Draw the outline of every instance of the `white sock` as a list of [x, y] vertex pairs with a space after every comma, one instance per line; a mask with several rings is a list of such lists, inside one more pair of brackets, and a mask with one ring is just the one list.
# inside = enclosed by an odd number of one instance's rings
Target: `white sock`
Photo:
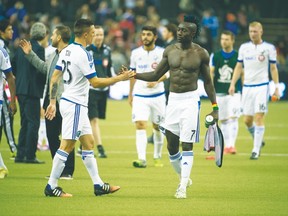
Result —
[[234, 147], [235, 147], [236, 140], [238, 135], [239, 126], [238, 122], [238, 118], [233, 118], [232, 120], [231, 118], [230, 127], [230, 136], [231, 146]]
[[222, 121], [221, 124], [221, 130], [223, 134], [225, 146], [226, 148], [230, 148], [231, 147], [230, 132], [229, 125], [230, 127], [229, 122], [231, 120], [224, 120], [226, 121]]
[[247, 129], [251, 135], [254, 140], [254, 137], [255, 127], [253, 124], [251, 127], [247, 127]]
[[170, 155], [169, 153], [169, 156], [170, 162], [173, 168], [178, 175], [181, 176], [181, 164], [182, 156], [180, 152], [179, 152], [174, 155]]
[[137, 128], [136, 133], [136, 147], [138, 155], [138, 159], [143, 160], [147, 161], [146, 160], [146, 155], [147, 141], [147, 137], [146, 130], [140, 129], [139, 131]]
[[164, 136], [161, 132], [154, 129], [153, 130], [154, 147], [154, 159], [161, 158], [162, 154], [162, 149], [164, 140]]
[[265, 130], [265, 126], [255, 126], [254, 140], [253, 147], [253, 148], [252, 152], [256, 152], [258, 156], [259, 154], [262, 143]]
[[181, 161], [182, 167], [181, 174], [180, 187], [187, 189], [186, 188], [187, 184], [190, 177], [191, 172], [193, 164], [194, 156], [193, 151], [183, 151], [182, 154], [182, 163]]
[[7, 170], [7, 168], [4, 163], [1, 153], [0, 154], [0, 168], [3, 168]]
[[82, 150], [82, 160], [92, 180], [94, 185], [97, 184], [102, 185], [104, 184], [102, 180], [99, 175], [97, 163], [96, 158], [94, 156], [94, 151], [92, 150]]
[[65, 162], [67, 161], [68, 153], [62, 150], [58, 149], [53, 159], [52, 169], [50, 175], [50, 179], [49, 177], [48, 183], [51, 187], [51, 189], [53, 189], [58, 186], [58, 180], [60, 177], [63, 171], [65, 166]]

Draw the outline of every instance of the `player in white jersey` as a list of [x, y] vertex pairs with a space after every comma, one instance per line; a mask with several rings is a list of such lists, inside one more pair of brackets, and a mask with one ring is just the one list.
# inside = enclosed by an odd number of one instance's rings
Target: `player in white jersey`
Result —
[[[154, 152], [154, 164], [158, 167], [162, 167], [161, 157], [164, 137], [160, 131], [159, 128], [160, 123], [164, 120], [165, 106], [165, 101], [166, 101], [163, 81], [164, 77], [157, 82], [148, 82], [140, 80], [130, 80], [129, 102], [132, 107], [132, 121], [135, 122], [136, 130], [136, 147], [138, 155], [138, 159], [132, 162], [134, 167], [145, 168], [147, 163], [146, 162], [147, 135], [146, 131], [149, 118], [151, 119], [153, 126]], [[143, 73], [153, 71], [161, 60], [163, 55], [164, 49], [154, 44], [157, 38], [157, 29], [152, 26], [144, 26], [141, 31], [141, 38], [143, 46], [137, 48], [132, 51], [130, 59], [130, 69], [138, 72], [136, 73]]]
[[244, 119], [246, 125], [253, 138], [253, 147], [250, 159], [253, 160], [257, 160], [260, 154], [260, 149], [264, 144], [263, 140], [265, 128], [264, 123], [264, 117], [268, 110], [267, 104], [269, 95], [269, 76], [268, 72], [270, 67], [271, 76], [276, 86], [274, 94], [279, 99], [279, 91], [278, 87], [279, 83], [279, 79], [278, 70], [276, 64], [276, 50], [274, 45], [263, 41], [262, 38], [263, 31], [262, 24], [258, 22], [252, 22], [249, 26], [249, 34], [251, 41], [243, 44], [240, 46], [238, 58], [237, 62], [229, 90], [230, 95], [235, 93], [235, 82], [239, 79], [243, 66], [244, 68], [244, 82], [242, 96], [242, 104]]
[[[9, 112], [13, 115], [15, 114], [17, 110], [15, 102], [15, 92], [16, 94], [15, 85], [15, 80], [13, 75], [10, 61], [9, 56], [5, 49], [4, 48], [0, 46], [0, 71], [4, 73], [9, 86], [9, 88], [11, 96], [11, 100], [9, 106]], [[4, 163], [0, 152], [0, 179], [1, 179], [5, 178], [8, 174], [8, 170]], [[1, 73], [0, 78], [0, 112], [1, 114], [2, 109], [3, 99], [3, 77]], [[1, 125], [1, 116], [0, 114], [0, 123]]]
[[95, 29], [92, 21], [85, 19], [80, 19], [75, 22], [74, 28], [75, 42], [71, 44], [61, 51], [56, 67], [51, 79], [50, 88], [50, 103], [46, 110], [45, 117], [51, 120], [55, 117], [56, 109], [56, 98], [59, 80], [63, 77], [64, 85], [64, 90], [60, 102], [60, 111], [63, 118], [62, 125], [62, 138], [60, 146], [53, 159], [53, 166], [48, 183], [45, 188], [44, 192], [46, 196], [63, 197], [71, 197], [72, 195], [64, 192], [58, 185], [58, 180], [64, 168], [68, 155], [74, 148], [78, 137], [82, 145], [82, 160], [93, 182], [94, 188], [94, 194], [97, 196], [115, 192], [121, 188], [118, 186], [111, 186], [107, 183], [104, 183], [100, 177], [98, 171], [97, 163], [93, 153], [94, 143], [91, 127], [88, 117], [88, 93], [90, 84], [94, 87], [102, 87], [110, 85], [120, 81], [129, 79], [129, 73], [123, 73], [118, 76], [110, 78], [98, 78], [94, 66], [93, 58], [84, 48], [91, 43], [95, 33]]

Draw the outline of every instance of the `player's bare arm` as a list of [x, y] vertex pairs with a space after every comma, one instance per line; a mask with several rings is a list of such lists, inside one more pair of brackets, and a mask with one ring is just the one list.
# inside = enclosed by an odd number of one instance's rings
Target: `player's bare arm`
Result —
[[55, 117], [56, 113], [56, 107], [57, 93], [59, 85], [59, 82], [63, 75], [62, 71], [56, 69], [53, 73], [51, 78], [50, 85], [50, 101], [49, 105], [46, 110], [45, 115], [45, 116], [48, 120], [52, 120]]
[[235, 93], [235, 85], [237, 81], [240, 77], [242, 73], [243, 69], [242, 71], [242, 63], [238, 62], [237, 63], [234, 69], [233, 76], [231, 80], [230, 86], [228, 92], [229, 90], [229, 94], [232, 95]]
[[[209, 55], [207, 51], [203, 49], [203, 52], [201, 52], [202, 60], [201, 66], [200, 68], [200, 72], [203, 78], [204, 84], [204, 88], [208, 96], [208, 97], [212, 104], [217, 104], [216, 97], [215, 89], [213, 83], [210, 72], [209, 63]], [[218, 119], [218, 108], [217, 110], [213, 108], [213, 111], [209, 114], [207, 115], [211, 115], [215, 118], [213, 119]]]
[[275, 84], [275, 91], [273, 95], [277, 96], [275, 97], [279, 99], [280, 98], [279, 87], [279, 77], [278, 70], [276, 64], [270, 64], [271, 77]]
[[138, 79], [151, 82], [156, 81], [157, 81], [165, 75], [165, 74], [169, 69], [169, 64], [167, 56], [167, 52], [169, 52], [169, 50], [170, 49], [166, 48], [163, 54], [163, 58], [162, 59], [154, 71], [145, 73], [137, 73], [137, 70], [135, 76], [135, 79]]
[[122, 81], [129, 80], [132, 75], [130, 75], [135, 73], [132, 71], [126, 71], [124, 72], [123, 72], [114, 77], [104, 78], [92, 77], [94, 78], [89, 79], [90, 84], [95, 88], [100, 88], [108, 86], [116, 83], [120, 81]]
[[10, 72], [6, 74], [6, 78], [8, 83], [9, 88], [11, 97], [11, 101], [9, 105], [9, 112], [13, 115], [17, 112], [17, 108], [15, 100], [16, 94], [15, 78], [12, 73], [13, 72]]

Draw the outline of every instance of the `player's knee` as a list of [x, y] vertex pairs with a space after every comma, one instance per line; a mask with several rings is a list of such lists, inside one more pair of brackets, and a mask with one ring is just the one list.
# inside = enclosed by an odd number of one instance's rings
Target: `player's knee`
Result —
[[192, 151], [193, 149], [193, 143], [189, 143], [183, 142], [182, 145], [182, 150], [185, 151]]

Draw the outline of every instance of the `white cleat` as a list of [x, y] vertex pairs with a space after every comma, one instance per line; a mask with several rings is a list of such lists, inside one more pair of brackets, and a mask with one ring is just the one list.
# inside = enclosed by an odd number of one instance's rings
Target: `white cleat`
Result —
[[192, 184], [192, 179], [189, 178], [187, 184], [186, 188], [187, 186], [187, 188], [191, 186]]
[[179, 187], [176, 191], [175, 196], [174, 194], [175, 198], [180, 199], [186, 199], [186, 189], [180, 188]]

